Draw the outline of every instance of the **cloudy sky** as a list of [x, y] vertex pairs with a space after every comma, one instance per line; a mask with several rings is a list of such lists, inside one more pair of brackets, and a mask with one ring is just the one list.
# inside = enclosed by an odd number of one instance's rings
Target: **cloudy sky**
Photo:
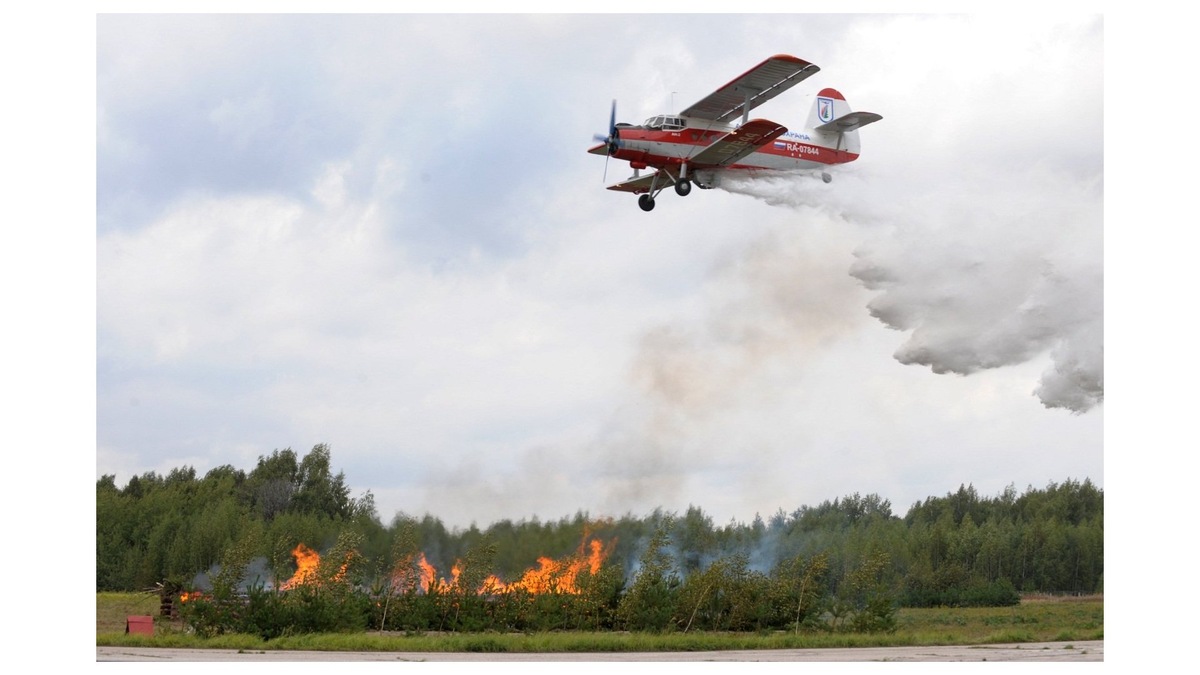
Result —
[[[556, 519], [582, 510], [597, 516], [701, 507], [721, 524], [857, 493], [878, 493], [902, 515], [913, 502], [972, 484], [984, 495], [1084, 477], [1104, 486], [1104, 22], [1099, 15], [445, 15], [110, 15], [96, 19], [95, 475], [130, 476], [191, 465], [201, 474], [223, 463], [250, 470], [264, 453], [327, 443], [354, 496], [371, 491], [381, 517], [429, 512], [453, 527], [524, 518]], [[821, 66], [819, 73], [754, 112], [796, 129], [803, 125], [817, 90], [835, 86], [854, 108], [884, 115], [861, 132], [863, 156], [825, 184], [807, 175], [745, 180], [682, 198], [665, 191], [651, 214], [603, 185], [629, 175], [629, 165], [585, 153], [616, 100], [622, 122], [678, 111], [772, 54], [791, 53]]]

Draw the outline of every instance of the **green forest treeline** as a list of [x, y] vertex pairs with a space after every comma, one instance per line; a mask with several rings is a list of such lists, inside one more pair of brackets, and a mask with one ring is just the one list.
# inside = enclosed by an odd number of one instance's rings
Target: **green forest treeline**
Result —
[[980, 496], [971, 485], [913, 504], [904, 516], [894, 515], [889, 500], [855, 494], [744, 523], [718, 525], [696, 505], [681, 514], [656, 511], [641, 517], [594, 518], [583, 512], [557, 521], [502, 520], [484, 528], [448, 529], [434, 516], [415, 517], [400, 514], [384, 525], [369, 492], [353, 498], [341, 472], [332, 473], [330, 447], [319, 444], [302, 458], [289, 448], [262, 457], [250, 472], [223, 465], [198, 478], [193, 468], [178, 468], [163, 476], [151, 472], [132, 478], [121, 488], [109, 474], [96, 481], [97, 591], [134, 591], [165, 584], [186, 589], [202, 586], [232, 549], [262, 559], [269, 579], [285, 579], [297, 569], [291, 553], [300, 544], [323, 553], [349, 536], [354, 543], [364, 585], [386, 579], [405, 549], [416, 549], [446, 578], [457, 561], [477, 559], [486, 550], [487, 572], [510, 582], [538, 564], [539, 557], [559, 558], [577, 553], [586, 540], [599, 539], [611, 552], [606, 562], [619, 578], [616, 584], [636, 591], [640, 571], [650, 564], [675, 582], [735, 568], [739, 574], [773, 574], [784, 565], [820, 561], [827, 571], [820, 578], [831, 597], [867, 571], [896, 603], [913, 606], [1001, 603], [1018, 592], [1097, 593], [1103, 590], [1103, 492], [1088, 480], [1067, 480], [1018, 493], [1011, 485], [996, 497]]

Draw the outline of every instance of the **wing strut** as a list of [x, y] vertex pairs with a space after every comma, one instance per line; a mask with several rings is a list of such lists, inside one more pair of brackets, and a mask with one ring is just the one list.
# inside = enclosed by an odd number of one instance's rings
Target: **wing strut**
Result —
[[741, 125], [745, 125], [749, 118], [749, 113], [754, 106], [751, 105], [753, 98], [759, 94], [763, 90], [744, 86], [736, 86], [735, 88], [744, 93], [744, 100], [742, 108], [743, 109]]

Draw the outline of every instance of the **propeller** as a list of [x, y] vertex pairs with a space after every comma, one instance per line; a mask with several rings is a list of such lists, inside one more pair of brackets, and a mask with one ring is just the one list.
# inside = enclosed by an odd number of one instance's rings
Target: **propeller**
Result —
[[619, 135], [615, 120], [616, 102], [614, 98], [612, 105], [607, 135], [594, 134], [594, 140], [607, 144], [608, 148], [608, 155], [614, 155], [621, 146]]
[[607, 135], [594, 134], [594, 140], [607, 144], [607, 151], [604, 175], [606, 181], [606, 176], [608, 159], [616, 153], [622, 145], [616, 125], [615, 119], [616, 101], [614, 98], [611, 109]]

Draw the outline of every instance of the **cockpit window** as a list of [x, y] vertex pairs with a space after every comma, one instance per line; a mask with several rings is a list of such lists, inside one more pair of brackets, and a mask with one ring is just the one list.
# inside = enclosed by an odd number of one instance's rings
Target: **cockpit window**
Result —
[[651, 129], [678, 130], [685, 128], [682, 118], [660, 115], [649, 118], [645, 121], [644, 126]]

